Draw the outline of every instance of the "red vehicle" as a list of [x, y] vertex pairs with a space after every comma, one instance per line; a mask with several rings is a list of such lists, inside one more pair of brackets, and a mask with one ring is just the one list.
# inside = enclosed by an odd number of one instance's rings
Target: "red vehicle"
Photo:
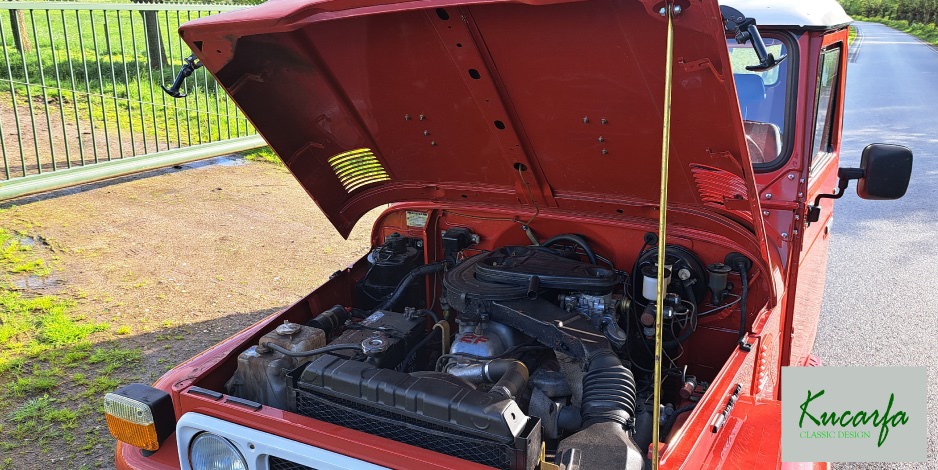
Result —
[[[825, 467], [821, 464], [783, 464], [780, 460], [780, 367], [818, 365], [812, 351], [823, 288], [833, 204], [855, 178], [861, 198], [892, 199], [903, 196], [911, 174], [912, 154], [902, 146], [872, 145], [864, 151], [860, 168], [838, 168], [850, 20], [834, 0], [789, 2], [717, 1], [587, 0], [465, 1], [273, 0], [256, 7], [196, 20], [179, 32], [343, 235], [371, 208], [392, 204], [374, 223], [371, 252], [284, 311], [271, 316], [168, 372], [152, 387], [133, 384], [105, 397], [105, 411], [117, 443], [116, 464], [124, 469], [534, 469], [650, 469], [648, 450], [654, 440], [663, 443], [662, 468]], [[656, 262], [668, 17], [673, 17], [673, 95], [665, 266]], [[663, 316], [663, 375], [658, 436], [652, 436], [655, 314]], [[659, 269], [668, 289], [661, 306], [655, 298]]]

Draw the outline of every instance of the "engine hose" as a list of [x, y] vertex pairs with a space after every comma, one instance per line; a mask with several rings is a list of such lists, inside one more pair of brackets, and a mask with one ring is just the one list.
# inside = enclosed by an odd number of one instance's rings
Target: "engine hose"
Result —
[[745, 262], [739, 262], [737, 264], [739, 268], [741, 284], [740, 309], [740, 317], [739, 338], [738, 343], [743, 349], [748, 350], [748, 346], [745, 342], [746, 331], [747, 313], [748, 281], [748, 270]]
[[585, 239], [577, 235], [571, 234], [562, 234], [553, 237], [542, 243], [540, 246], [545, 247], [549, 247], [554, 244], [564, 241], [573, 243], [581, 247], [586, 254], [591, 264], [597, 264], [597, 257]]
[[418, 279], [430, 274], [441, 272], [446, 268], [447, 262], [438, 262], [421, 266], [414, 269], [403, 278], [397, 286], [394, 291], [388, 299], [371, 311], [392, 309], [399, 300], [410, 285]]
[[682, 413], [688, 412], [694, 409], [697, 403], [691, 403], [693, 404], [686, 405], [675, 410], [667, 419], [660, 431], [662, 435], [659, 441], [665, 441], [677, 419]]
[[583, 390], [581, 404], [581, 411], [584, 427], [600, 422], [614, 421], [624, 426], [630, 421], [634, 414], [636, 395], [636, 385], [632, 372], [622, 364], [620, 359], [611, 351], [603, 351], [592, 357], [583, 380]]
[[486, 378], [496, 384], [489, 393], [498, 393], [508, 398], [514, 398], [518, 396], [520, 392], [524, 390], [529, 377], [529, 373], [527, 368], [522, 362], [511, 359], [496, 359], [485, 364], [483, 371]]
[[[676, 347], [688, 339], [694, 331], [693, 325], [689, 325], [683, 329], [679, 335], [675, 339], [664, 341], [662, 344], [664, 349], [668, 349]], [[655, 346], [654, 345], [654, 340], [644, 339], [645, 343], [651, 347]]]
[[361, 351], [362, 348], [361, 344], [335, 344], [307, 351], [297, 352], [289, 350], [271, 342], [263, 344], [268, 348], [290, 357], [309, 357], [333, 351], [355, 349]]
[[437, 314], [431, 310], [427, 309], [421, 309], [417, 311], [417, 313], [426, 315], [430, 317], [433, 321], [434, 324], [441, 322]]
[[442, 329], [433, 328], [430, 333], [426, 335], [423, 339], [414, 346], [411, 349], [405, 357], [408, 359], [415, 356], [418, 351], [422, 348], [429, 342], [437, 337], [442, 335]]

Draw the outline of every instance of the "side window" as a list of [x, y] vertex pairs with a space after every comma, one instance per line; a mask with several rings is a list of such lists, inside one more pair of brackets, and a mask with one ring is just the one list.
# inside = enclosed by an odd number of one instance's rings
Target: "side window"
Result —
[[841, 46], [838, 45], [823, 52], [820, 61], [818, 75], [818, 84], [816, 98], [816, 107], [815, 128], [813, 144], [813, 160], [818, 160], [819, 156], [833, 151], [833, 134], [835, 111], [839, 98], [838, 88], [841, 63]]

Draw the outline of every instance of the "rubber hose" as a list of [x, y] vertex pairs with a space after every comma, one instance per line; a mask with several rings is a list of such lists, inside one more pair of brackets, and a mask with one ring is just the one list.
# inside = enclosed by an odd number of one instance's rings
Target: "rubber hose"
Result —
[[335, 344], [312, 350], [301, 352], [296, 352], [289, 350], [271, 342], [267, 342], [264, 346], [287, 356], [294, 357], [308, 357], [333, 351], [340, 350], [356, 349], [360, 351], [362, 348], [360, 344]]
[[371, 311], [373, 312], [379, 310], [387, 310], [392, 309], [399, 300], [410, 285], [419, 278], [431, 274], [437, 273], [443, 271], [447, 265], [446, 262], [439, 262], [421, 266], [414, 269], [403, 278], [388, 299]]
[[564, 241], [570, 242], [576, 244], [582, 248], [586, 254], [591, 264], [597, 264], [597, 259], [595, 254], [585, 239], [577, 235], [571, 234], [563, 234], [552, 237], [539, 246], [548, 247], [559, 242]]
[[690, 411], [694, 409], [697, 403], [692, 404], [686, 405], [675, 410], [668, 418], [662, 427], [659, 431], [662, 435], [659, 441], [664, 441], [667, 436], [670, 432], [678, 417], [682, 414]]
[[522, 362], [511, 359], [497, 359], [487, 363], [483, 370], [487, 379], [495, 383], [493, 391], [503, 391], [507, 392], [510, 398], [517, 397], [520, 392], [524, 390], [529, 377], [529, 373], [527, 368]]
[[435, 337], [442, 334], [442, 330], [435, 328], [428, 334], [409, 351], [405, 357], [406, 358], [410, 358], [416, 355], [417, 352]]
[[632, 372], [622, 364], [620, 359], [611, 351], [604, 351], [591, 358], [588, 368], [583, 380], [583, 391], [581, 403], [581, 411], [584, 427], [601, 422], [614, 421], [626, 426], [634, 414], [636, 391], [636, 385]]
[[424, 314], [430, 316], [433, 320], [433, 324], [439, 323], [440, 320], [436, 313], [431, 310], [427, 309], [420, 309], [417, 313]]
[[[663, 349], [666, 349], [675, 347], [687, 340], [694, 331], [689, 324], [676, 338], [671, 340], [665, 341], [662, 344]], [[646, 339], [643, 340], [649, 345], [654, 345], [654, 341]]]

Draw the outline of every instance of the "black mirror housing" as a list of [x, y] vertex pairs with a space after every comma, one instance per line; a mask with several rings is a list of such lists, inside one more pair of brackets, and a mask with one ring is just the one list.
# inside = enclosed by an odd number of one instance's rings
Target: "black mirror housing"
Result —
[[861, 157], [860, 167], [863, 171], [863, 175], [859, 180], [857, 187], [858, 196], [864, 199], [875, 200], [891, 200], [903, 197], [907, 190], [911, 177], [913, 157], [911, 150], [903, 146], [888, 144], [870, 144], [864, 150]]

